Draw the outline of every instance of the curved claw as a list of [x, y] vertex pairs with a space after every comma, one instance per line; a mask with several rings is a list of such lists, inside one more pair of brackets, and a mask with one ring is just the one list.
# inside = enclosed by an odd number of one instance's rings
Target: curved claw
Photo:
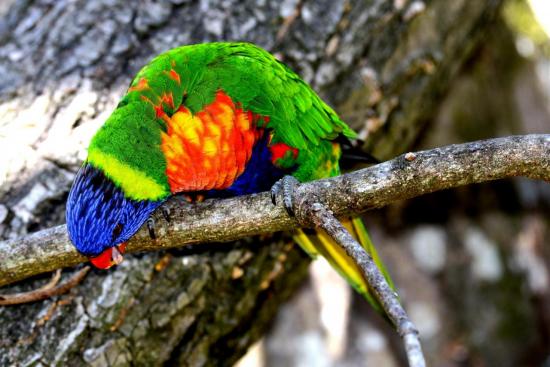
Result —
[[154, 227], [155, 225], [154, 219], [153, 218], [149, 218], [147, 221], [147, 226], [150, 238], [154, 240], [156, 240], [156, 236]]
[[294, 208], [294, 199], [293, 195], [295, 186], [300, 182], [292, 176], [285, 176], [282, 183], [283, 187], [283, 194], [284, 206], [287, 212], [291, 217], [295, 217]]
[[277, 205], [277, 197], [282, 188], [282, 182], [281, 184], [282, 179], [275, 182], [270, 191], [271, 199], [273, 205]]
[[274, 184], [271, 189], [271, 199], [274, 205], [276, 205], [277, 197], [281, 192], [283, 199], [283, 205], [288, 215], [295, 218], [294, 207], [293, 193], [295, 187], [299, 182], [297, 179], [290, 175], [286, 175]]

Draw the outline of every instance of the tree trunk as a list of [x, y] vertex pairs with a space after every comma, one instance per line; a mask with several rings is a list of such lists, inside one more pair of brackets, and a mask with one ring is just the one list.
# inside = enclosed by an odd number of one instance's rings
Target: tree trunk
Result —
[[[365, 147], [381, 160], [406, 150], [426, 124], [453, 77], [480, 41], [498, 10], [501, 1], [329, 1], [187, 1], [183, 0], [126, 2], [119, 0], [18, 0], [0, 5], [0, 146], [4, 146], [0, 167], [0, 235], [5, 239], [64, 222], [64, 205], [70, 184], [84, 155], [87, 142], [113, 109], [135, 72], [156, 54], [178, 45], [218, 40], [247, 40], [270, 50], [301, 74], [366, 140]], [[280, 235], [227, 244], [225, 251], [184, 250], [129, 257], [115, 271], [93, 272], [68, 295], [29, 305], [0, 308], [0, 365], [9, 365], [201, 365], [232, 365], [267, 328], [279, 305], [297, 288], [304, 277], [308, 259]], [[3, 293], [32, 289], [44, 282], [45, 276], [2, 289]]]

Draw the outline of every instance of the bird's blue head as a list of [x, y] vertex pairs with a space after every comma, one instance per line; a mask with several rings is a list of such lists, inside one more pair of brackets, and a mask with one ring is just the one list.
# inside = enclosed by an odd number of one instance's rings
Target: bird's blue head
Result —
[[163, 201], [133, 200], [126, 197], [122, 189], [120, 188], [100, 170], [86, 162], [78, 172], [68, 197], [66, 212], [67, 227], [70, 239], [78, 251], [85, 256], [89, 257], [92, 264], [101, 269], [107, 269], [121, 262], [125, 247], [125, 243], [134, 235], [151, 214]]

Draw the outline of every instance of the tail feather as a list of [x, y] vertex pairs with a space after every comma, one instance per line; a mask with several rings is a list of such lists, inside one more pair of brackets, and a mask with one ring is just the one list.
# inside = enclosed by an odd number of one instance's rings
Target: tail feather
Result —
[[372, 242], [364, 224], [360, 217], [350, 219], [352, 220], [344, 222], [344, 224], [349, 231], [349, 223], [351, 222], [355, 234], [354, 236], [366, 251], [370, 254], [392, 289], [396, 289], [395, 288], [394, 284], [388, 272], [376, 250]]
[[[374, 296], [367, 283], [356, 264], [335, 241], [323, 231], [312, 231], [308, 233], [300, 228], [294, 236], [294, 239], [308, 255], [315, 259], [319, 255], [323, 256], [340, 275], [360, 294], [368, 301], [377, 312], [383, 313], [383, 309]], [[394, 287], [390, 277], [374, 247], [360, 218], [355, 218], [343, 221], [343, 224], [353, 236], [373, 258], [392, 288]]]

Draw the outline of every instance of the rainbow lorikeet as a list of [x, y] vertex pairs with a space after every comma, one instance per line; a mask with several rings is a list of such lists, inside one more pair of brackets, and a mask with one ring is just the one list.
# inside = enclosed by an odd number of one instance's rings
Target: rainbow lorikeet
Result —
[[[341, 140], [357, 136], [317, 95], [298, 75], [263, 49], [248, 43], [211, 43], [179, 47], [159, 55], [138, 72], [122, 100], [89, 144], [87, 159], [78, 173], [69, 195], [66, 216], [70, 238], [79, 252], [88, 257], [96, 267], [105, 269], [121, 262], [126, 242], [167, 198], [177, 193], [201, 193], [208, 197], [225, 197], [267, 191], [283, 176], [290, 175], [303, 182], [340, 174]], [[311, 255], [321, 254], [363, 295], [377, 307], [364, 280], [353, 261], [325, 234], [311, 235], [299, 230], [294, 239]], [[355, 218], [347, 223], [349, 228], [381, 267], [380, 261], [360, 220]]]

